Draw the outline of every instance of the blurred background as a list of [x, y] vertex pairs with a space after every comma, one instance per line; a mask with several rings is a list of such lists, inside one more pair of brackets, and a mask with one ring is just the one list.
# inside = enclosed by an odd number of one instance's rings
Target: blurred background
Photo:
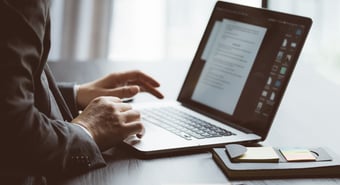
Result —
[[[49, 61], [86, 61], [100, 59], [106, 59], [110, 61], [138, 61], [142, 62], [163, 61], [169, 62], [176, 61], [191, 61], [193, 57], [216, 0], [74, 0], [70, 1], [64, 0], [53, 0], [51, 14], [52, 20], [52, 47]], [[314, 23], [300, 58], [304, 62], [315, 67], [322, 74], [336, 83], [340, 84], [340, 49], [339, 45], [340, 39], [340, 22], [338, 21], [340, 4], [340, 0], [286, 0], [282, 1], [276, 0], [232, 0], [232, 2], [258, 7], [264, 6], [269, 9], [311, 17]]]

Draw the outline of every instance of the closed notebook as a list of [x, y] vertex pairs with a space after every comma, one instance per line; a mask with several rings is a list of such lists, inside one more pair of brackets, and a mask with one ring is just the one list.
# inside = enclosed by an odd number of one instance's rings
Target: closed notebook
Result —
[[232, 162], [225, 148], [214, 148], [212, 151], [213, 158], [217, 164], [226, 175], [231, 179], [261, 179], [284, 178], [293, 178], [320, 177], [340, 177], [340, 159], [338, 155], [328, 150], [321, 148], [310, 149], [310, 150], [319, 154], [319, 156], [316, 161], [300, 162], [289, 162], [281, 156], [279, 162]]

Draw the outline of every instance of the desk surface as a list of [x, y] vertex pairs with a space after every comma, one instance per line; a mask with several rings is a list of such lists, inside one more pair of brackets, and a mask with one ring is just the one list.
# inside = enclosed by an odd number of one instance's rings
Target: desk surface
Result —
[[[268, 137], [262, 144], [276, 146], [293, 146], [310, 147], [321, 146], [329, 148], [340, 155], [340, 148], [338, 143], [340, 140], [340, 125], [338, 119], [340, 103], [340, 86], [328, 80], [317, 72], [308, 62], [301, 61], [297, 66], [281, 104]], [[115, 148], [104, 155], [108, 163], [107, 167], [92, 171], [81, 176], [62, 180], [56, 184], [84, 185], [89, 184], [104, 185], [109, 184], [116, 185], [136, 185], [195, 184], [216, 184], [221, 183], [226, 184], [229, 180], [221, 171], [213, 161], [209, 152], [205, 152], [185, 155], [152, 159], [139, 159], [135, 157], [129, 152], [119, 148]], [[59, 62], [51, 62], [50, 65], [58, 81], [73, 81], [81, 83], [95, 79], [111, 72], [138, 69], [144, 71], [159, 80], [162, 85], [160, 89], [165, 95], [167, 99], [176, 99], [190, 64], [186, 62], [153, 62], [145, 63], [123, 62], [106, 62], [102, 61], [92, 62], [81, 62], [69, 63], [63, 61]], [[331, 179], [300, 179], [278, 180], [230, 181], [233, 184], [305, 184], [311, 185], [316, 184], [320, 185], [329, 184], [340, 184], [340, 178], [333, 178]], [[142, 94], [135, 97], [136, 101], [159, 101], [147, 94]]]

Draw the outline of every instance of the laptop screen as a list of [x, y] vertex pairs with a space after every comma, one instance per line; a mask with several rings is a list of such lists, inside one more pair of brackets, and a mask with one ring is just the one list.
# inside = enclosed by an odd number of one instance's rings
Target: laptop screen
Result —
[[309, 18], [285, 14], [257, 8], [243, 6], [224, 2], [217, 2], [187, 76], [180, 93], [178, 100], [187, 106], [222, 122], [245, 128], [265, 138], [267, 135], [301, 50], [312, 22]]

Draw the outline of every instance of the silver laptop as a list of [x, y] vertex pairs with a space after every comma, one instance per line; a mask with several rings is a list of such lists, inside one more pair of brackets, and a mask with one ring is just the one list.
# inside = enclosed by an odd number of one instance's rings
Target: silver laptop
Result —
[[240, 143], [264, 141], [269, 131], [283, 95], [294, 68], [303, 45], [312, 23], [311, 19], [303, 17], [271, 11], [259, 8], [250, 7], [223, 2], [217, 2], [211, 16], [202, 39], [187, 75], [176, 102], [158, 102], [137, 104], [133, 106], [142, 112], [142, 119], [146, 129], [146, 134], [142, 139], [132, 136], [123, 141], [140, 154], [148, 155], [208, 148], [223, 146], [229, 143]]

